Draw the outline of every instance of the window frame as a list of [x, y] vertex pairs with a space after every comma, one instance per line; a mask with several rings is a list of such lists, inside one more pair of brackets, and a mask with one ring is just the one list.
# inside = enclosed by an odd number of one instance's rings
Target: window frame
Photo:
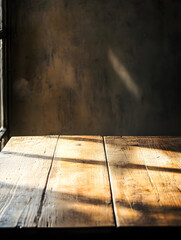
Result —
[[7, 46], [8, 42], [7, 37], [7, 0], [2, 0], [2, 7], [1, 5], [2, 11], [2, 27], [0, 31], [0, 40], [2, 40], [2, 77], [1, 86], [0, 99], [1, 97], [0, 114], [0, 150], [2, 149], [8, 140], [8, 130], [7, 132], [8, 126], [8, 120], [7, 122], [8, 116], [8, 111], [7, 104], [8, 100], [7, 81]]

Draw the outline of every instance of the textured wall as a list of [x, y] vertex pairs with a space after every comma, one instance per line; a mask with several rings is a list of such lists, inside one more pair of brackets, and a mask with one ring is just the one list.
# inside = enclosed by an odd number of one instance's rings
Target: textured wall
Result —
[[181, 26], [181, 2], [176, 0], [68, 0], [10, 0], [11, 6], [10, 23], [12, 48], [11, 53], [11, 92], [12, 96], [11, 103], [10, 126], [11, 135], [68, 134], [134, 135], [174, 135], [181, 134], [181, 113], [180, 109], [181, 97]]

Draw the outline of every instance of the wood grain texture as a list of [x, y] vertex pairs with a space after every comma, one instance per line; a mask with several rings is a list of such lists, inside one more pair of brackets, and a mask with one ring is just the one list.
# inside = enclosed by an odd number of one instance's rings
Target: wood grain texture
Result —
[[[104, 140], [99, 136], [43, 136], [41, 137], [12, 137], [0, 155], [0, 227], [81, 227], [114, 226], [114, 212], [117, 226], [144, 226], [181, 225], [181, 137], [120, 137], [112, 136], [104, 137]], [[104, 151], [104, 141], [105, 144], [106, 156]]]
[[181, 225], [181, 142], [181, 138], [177, 137], [110, 137], [105, 137], [107, 155], [111, 179], [111, 182], [113, 194], [113, 200], [115, 208], [117, 225], [119, 226], [130, 225], [154, 225], [158, 226], [163, 225]]
[[47, 187], [44, 204], [43, 203], [42, 214], [39, 223], [39, 227], [81, 227], [104, 226], [114, 226], [114, 223], [108, 175], [102, 138], [98, 136], [60, 136], [58, 142], [50, 176]]
[[57, 140], [57, 136], [44, 136], [40, 137], [12, 137], [8, 143], [0, 154], [0, 227], [36, 227], [36, 219], [41, 201], [42, 194], [46, 183], [47, 175], [51, 165], [53, 155]]

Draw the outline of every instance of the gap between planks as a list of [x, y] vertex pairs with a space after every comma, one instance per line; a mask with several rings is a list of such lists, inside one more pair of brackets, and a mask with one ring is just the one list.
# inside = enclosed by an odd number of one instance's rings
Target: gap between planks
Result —
[[115, 203], [115, 199], [113, 190], [112, 186], [111, 177], [109, 166], [108, 158], [107, 155], [107, 151], [105, 142], [105, 138], [106, 137], [102, 136], [103, 141], [103, 145], [104, 149], [105, 157], [107, 169], [109, 182], [110, 189], [111, 199], [112, 205], [113, 215], [115, 226], [116, 227], [118, 227], [117, 223], [118, 223], [116, 208], [115, 204], [113, 203]]
[[59, 138], [59, 137], [58, 135], [54, 150], [50, 166], [47, 176], [45, 183], [45, 184], [42, 194], [39, 207], [37, 212], [37, 216], [35, 217], [34, 221], [36, 225], [37, 228], [38, 226], [40, 217], [41, 217], [42, 210], [45, 196], [46, 191], [48, 183], [49, 178], [51, 171], [53, 163], [56, 150]]

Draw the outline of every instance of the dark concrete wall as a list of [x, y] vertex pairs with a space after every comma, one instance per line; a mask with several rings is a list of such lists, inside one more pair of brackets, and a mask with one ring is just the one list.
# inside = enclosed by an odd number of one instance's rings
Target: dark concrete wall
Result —
[[177, 0], [10, 0], [11, 6], [10, 22], [11, 38], [11, 92], [12, 96], [11, 103], [10, 126], [11, 135], [67, 134], [133, 135], [181, 135], [181, 113], [180, 109], [181, 97], [181, 15], [181, 2]]

